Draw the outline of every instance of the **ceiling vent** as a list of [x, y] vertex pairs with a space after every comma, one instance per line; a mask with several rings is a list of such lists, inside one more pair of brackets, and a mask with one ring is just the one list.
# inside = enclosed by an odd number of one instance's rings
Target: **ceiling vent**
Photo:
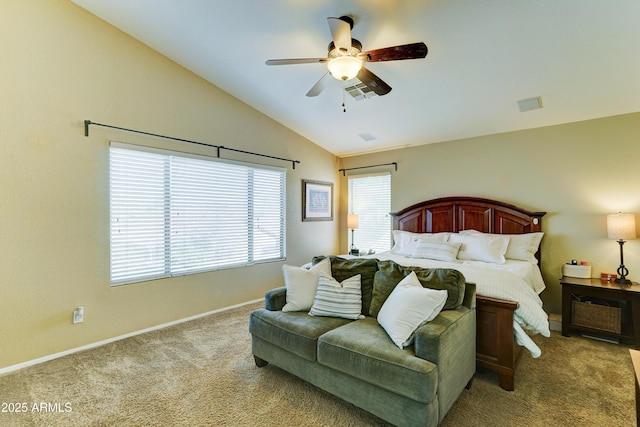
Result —
[[368, 142], [376, 140], [376, 137], [368, 133], [361, 133], [357, 135], [363, 140], [363, 141]]
[[354, 79], [356, 83], [350, 86], [344, 87], [344, 91], [350, 95], [356, 100], [359, 101], [365, 99], [369, 99], [378, 96], [375, 92], [358, 80]]
[[525, 99], [518, 101], [518, 105], [520, 112], [524, 112], [543, 108], [542, 97], [534, 97], [532, 98]]

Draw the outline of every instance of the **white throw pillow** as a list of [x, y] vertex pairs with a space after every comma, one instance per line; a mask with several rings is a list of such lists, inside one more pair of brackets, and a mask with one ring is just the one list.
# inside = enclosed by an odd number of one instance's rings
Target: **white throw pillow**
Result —
[[444, 261], [451, 262], [457, 261], [457, 255], [462, 243], [442, 242], [432, 242], [419, 240], [412, 256], [414, 258], [421, 258]]
[[[544, 232], [531, 232], [533, 233], [515, 234], [506, 234], [502, 236], [508, 236], [510, 240], [505, 254], [505, 258], [526, 261], [533, 264], [537, 264], [538, 260], [535, 256], [539, 248]], [[465, 230], [460, 232], [460, 234], [476, 234], [495, 235], [474, 230]]]
[[314, 301], [310, 311], [308, 315], [317, 316], [338, 317], [350, 319], [359, 319], [364, 317], [361, 313], [362, 308], [361, 287], [361, 275], [359, 274], [346, 279], [340, 283], [328, 274], [320, 272], [317, 289]]
[[447, 299], [447, 291], [423, 288], [414, 271], [399, 282], [382, 306], [377, 316], [377, 320], [395, 344], [401, 349], [411, 344], [413, 340], [415, 330], [422, 324], [431, 321], [439, 314]]
[[465, 260], [473, 260], [501, 264], [505, 264], [505, 255], [509, 242], [509, 237], [504, 235], [483, 234], [451, 234], [449, 238], [450, 242], [462, 244], [458, 253], [458, 259]]
[[447, 242], [449, 233], [444, 232], [442, 233], [416, 233], [400, 230], [393, 230], [394, 245], [390, 252], [398, 255], [411, 256], [419, 241], [426, 241]]
[[329, 257], [325, 259], [308, 269], [300, 267], [284, 264], [282, 268], [285, 285], [287, 289], [286, 296], [286, 303], [281, 311], [287, 312], [294, 311], [308, 311], [313, 304], [316, 292], [319, 276], [322, 271], [331, 277], [331, 266]]

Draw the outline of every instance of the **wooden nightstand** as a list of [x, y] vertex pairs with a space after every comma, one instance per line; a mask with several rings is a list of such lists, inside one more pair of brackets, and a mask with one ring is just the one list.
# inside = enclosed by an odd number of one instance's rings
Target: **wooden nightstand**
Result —
[[[640, 349], [640, 285], [636, 283], [629, 285], [623, 285], [610, 282], [603, 282], [599, 279], [582, 279], [563, 276], [560, 280], [562, 287], [562, 336], [569, 336], [572, 329], [593, 333], [611, 335], [619, 338], [624, 342], [634, 344], [636, 349]], [[574, 324], [572, 296], [589, 297], [610, 301], [626, 302], [626, 307], [622, 307], [621, 314], [621, 328], [619, 333], [613, 332], [605, 327], [601, 328], [596, 325], [590, 327], [583, 324]]]

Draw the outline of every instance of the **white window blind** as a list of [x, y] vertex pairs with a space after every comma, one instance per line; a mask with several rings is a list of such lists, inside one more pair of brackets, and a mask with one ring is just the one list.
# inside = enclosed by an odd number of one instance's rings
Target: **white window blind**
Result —
[[[363, 253], [370, 251], [380, 252], [389, 250], [391, 246], [391, 218], [389, 214], [391, 207], [391, 177], [390, 173], [349, 177], [348, 182], [349, 213], [359, 214], [359, 224], [353, 239], [356, 247]], [[349, 232], [349, 246], [351, 246], [352, 233]]]
[[110, 150], [110, 204], [111, 284], [115, 285], [158, 278], [176, 276], [223, 268], [248, 265], [258, 262], [281, 260], [285, 258], [285, 193], [286, 173], [284, 169], [245, 164], [169, 151], [150, 149], [112, 142]]

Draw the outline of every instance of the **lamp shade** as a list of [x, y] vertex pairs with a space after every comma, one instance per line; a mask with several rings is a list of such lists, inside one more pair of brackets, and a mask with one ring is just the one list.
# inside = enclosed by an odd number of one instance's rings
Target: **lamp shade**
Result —
[[636, 239], [636, 231], [635, 214], [628, 214], [618, 213], [616, 214], [611, 214], [607, 215], [607, 224], [608, 238], [610, 239], [623, 240]]
[[356, 214], [348, 214], [347, 221], [347, 225], [349, 229], [353, 229], [358, 228], [359, 222], [359, 216]]
[[356, 57], [350, 56], [339, 56], [329, 61], [327, 65], [329, 71], [335, 79], [346, 81], [355, 78], [362, 67], [362, 61]]

